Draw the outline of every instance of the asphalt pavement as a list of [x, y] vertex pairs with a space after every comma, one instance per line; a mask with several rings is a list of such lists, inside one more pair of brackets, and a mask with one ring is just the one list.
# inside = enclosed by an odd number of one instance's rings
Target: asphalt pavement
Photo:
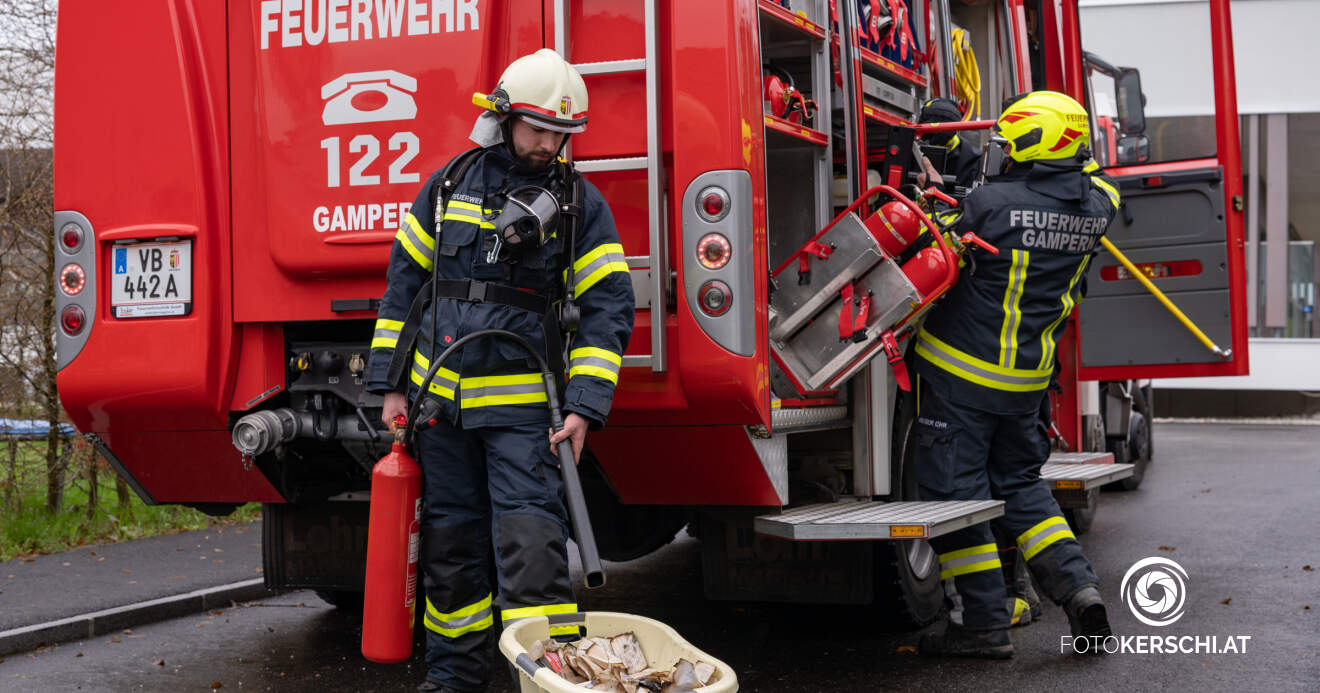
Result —
[[270, 596], [262, 585], [261, 523], [248, 523], [237, 525], [81, 548], [56, 554], [14, 559], [0, 564], [0, 655], [64, 640], [80, 638], [204, 610], [211, 607]]
[[[610, 581], [604, 589], [578, 592], [582, 609], [636, 612], [669, 623], [693, 644], [732, 665], [743, 691], [778, 693], [896, 690], [1011, 690], [1017, 693], [1066, 691], [1223, 690], [1320, 691], [1320, 550], [1315, 545], [1317, 494], [1320, 482], [1320, 427], [1159, 423], [1155, 428], [1156, 459], [1140, 491], [1104, 494], [1093, 529], [1081, 539], [1101, 579], [1115, 633], [1121, 636], [1226, 638], [1250, 636], [1242, 653], [1117, 654], [1099, 658], [1060, 654], [1060, 644], [1069, 629], [1060, 608], [1050, 605], [1040, 622], [1012, 632], [1017, 654], [1006, 662], [930, 660], [913, 653], [918, 634], [885, 631], [862, 608], [711, 602], [702, 596], [700, 542], [681, 534], [673, 544], [636, 562], [606, 565]], [[92, 691], [199, 690], [346, 691], [411, 691], [424, 675], [420, 647], [404, 665], [376, 665], [360, 657], [360, 615], [333, 609], [305, 591], [6, 656], [0, 663], [0, 691], [88, 690]], [[1185, 614], [1172, 625], [1157, 627], [1141, 623], [1119, 597], [1119, 585], [1131, 565], [1150, 556], [1176, 561], [1187, 572]], [[491, 693], [510, 693], [514, 689], [501, 670]]]

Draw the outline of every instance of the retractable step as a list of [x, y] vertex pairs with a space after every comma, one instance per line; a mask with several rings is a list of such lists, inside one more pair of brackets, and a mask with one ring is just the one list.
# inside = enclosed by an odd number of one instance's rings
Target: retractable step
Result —
[[1113, 454], [1109, 452], [1052, 452], [1046, 464], [1105, 464], [1114, 463]]
[[1064, 509], [1085, 509], [1091, 507], [1100, 486], [1132, 476], [1135, 465], [1113, 463], [1113, 454], [1108, 452], [1054, 452], [1041, 470], [1041, 476], [1051, 487], [1056, 502]]
[[780, 406], [777, 399], [772, 404], [771, 425], [768, 431], [762, 424], [750, 427], [752, 434], [758, 437], [768, 437], [774, 435], [843, 428], [851, 424], [848, 407], [844, 405], [823, 405], [794, 407]]
[[1003, 515], [1003, 502], [995, 500], [972, 501], [922, 501], [910, 502], [846, 501], [808, 505], [790, 509], [778, 514], [759, 516], [754, 519], [754, 530], [758, 533], [796, 541], [821, 540], [888, 540], [930, 538], [943, 535]]
[[1132, 475], [1135, 464], [1100, 463], [1055, 463], [1051, 462], [1041, 467], [1041, 477], [1046, 480], [1055, 491], [1088, 491], [1101, 485], [1126, 478]]

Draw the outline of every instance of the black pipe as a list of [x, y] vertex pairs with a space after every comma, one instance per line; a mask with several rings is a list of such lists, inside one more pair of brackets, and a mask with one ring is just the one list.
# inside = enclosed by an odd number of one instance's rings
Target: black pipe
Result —
[[[587, 588], [597, 588], [605, 585], [605, 576], [602, 568], [573, 453], [571, 439], [558, 443], [557, 453], [565, 487], [566, 500], [584, 573], [584, 583]], [[415, 432], [413, 425], [422, 403], [427, 396], [429, 385], [445, 360], [467, 343], [482, 337], [501, 337], [515, 341], [538, 362], [545, 385], [552, 428], [556, 433], [563, 429], [564, 421], [560, 408], [555, 375], [544, 358], [524, 337], [508, 330], [496, 329], [483, 329], [464, 336], [453, 343], [433, 362], [421, 383], [419, 396], [409, 407], [407, 420], [409, 444]]]

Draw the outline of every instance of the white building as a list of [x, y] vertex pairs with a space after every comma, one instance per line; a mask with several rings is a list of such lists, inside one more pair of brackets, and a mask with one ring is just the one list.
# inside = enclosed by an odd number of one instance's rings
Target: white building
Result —
[[[1320, 234], [1320, 78], [1309, 55], [1320, 23], [1320, 0], [1233, 0], [1231, 7], [1247, 211], [1246, 245], [1251, 375], [1231, 378], [1172, 379], [1155, 382], [1159, 390], [1232, 390], [1238, 396], [1210, 398], [1234, 403], [1225, 414], [1246, 415], [1257, 405], [1267, 414], [1284, 413], [1290, 400], [1299, 411], [1316, 411], [1304, 395], [1320, 391], [1320, 328], [1315, 325], [1316, 286], [1320, 270], [1315, 247]], [[1152, 162], [1194, 158], [1215, 153], [1209, 14], [1204, 0], [1079, 0], [1083, 47], [1114, 64], [1141, 70]]]

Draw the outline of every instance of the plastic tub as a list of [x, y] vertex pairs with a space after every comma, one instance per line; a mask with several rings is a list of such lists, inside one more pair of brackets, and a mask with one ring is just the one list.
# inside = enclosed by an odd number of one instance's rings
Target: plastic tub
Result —
[[672, 667], [682, 658], [692, 662], [705, 661], [715, 666], [719, 672], [719, 680], [696, 690], [702, 693], [732, 693], [738, 690], [736, 675], [728, 665], [691, 645], [672, 628], [658, 621], [637, 615], [612, 612], [579, 612], [570, 614], [534, 617], [520, 620], [505, 628], [499, 642], [500, 650], [513, 665], [518, 674], [521, 693], [581, 693], [586, 689], [573, 685], [546, 667], [541, 666], [529, 657], [527, 648], [536, 642], [548, 638], [550, 622], [559, 625], [585, 622], [586, 637], [611, 637], [630, 632], [635, 634], [651, 666], [658, 669]]

